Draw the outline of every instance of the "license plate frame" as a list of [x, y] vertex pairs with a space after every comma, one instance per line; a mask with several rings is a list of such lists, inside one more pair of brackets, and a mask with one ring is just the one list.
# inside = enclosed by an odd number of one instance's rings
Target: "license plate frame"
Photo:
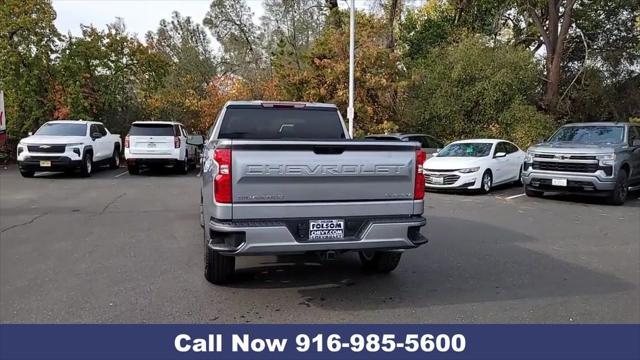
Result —
[[565, 187], [567, 186], [567, 179], [561, 178], [553, 178], [552, 181], [552, 186]]
[[442, 176], [432, 176], [431, 179], [432, 183], [436, 185], [444, 185], [444, 177]]
[[345, 223], [345, 219], [319, 219], [317, 220], [309, 220], [309, 232], [308, 236], [310, 241], [339, 241], [344, 239]]
[[42, 160], [39, 162], [39, 166], [42, 167], [51, 167], [51, 161], [47, 160]]

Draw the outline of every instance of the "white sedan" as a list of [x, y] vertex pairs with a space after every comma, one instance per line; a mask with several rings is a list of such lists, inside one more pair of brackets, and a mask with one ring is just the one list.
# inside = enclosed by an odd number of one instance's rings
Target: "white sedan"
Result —
[[430, 158], [424, 163], [425, 177], [425, 187], [432, 189], [467, 189], [478, 190], [487, 194], [493, 186], [506, 183], [514, 183], [520, 181], [523, 162], [526, 154], [514, 144], [505, 140], [495, 139], [472, 139], [454, 142], [448, 145], [435, 156]]

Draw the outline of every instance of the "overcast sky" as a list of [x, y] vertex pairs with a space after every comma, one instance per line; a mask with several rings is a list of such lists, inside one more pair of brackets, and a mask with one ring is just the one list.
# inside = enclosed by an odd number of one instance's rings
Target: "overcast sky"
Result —
[[[172, 11], [177, 10], [183, 15], [190, 16], [201, 24], [212, 0], [53, 0], [53, 5], [57, 14], [56, 25], [59, 31], [66, 34], [70, 31], [73, 35], [81, 35], [80, 24], [92, 24], [99, 28], [104, 28], [106, 24], [113, 22], [117, 16], [123, 18], [129, 32], [138, 34], [139, 39], [144, 39], [144, 34], [150, 30], [156, 30], [161, 19], [170, 19]], [[263, 12], [262, 5], [262, 0], [245, 0], [253, 10], [256, 23]], [[371, 4], [371, 0], [356, 0], [356, 8], [367, 8]], [[345, 7], [345, 1], [340, 1], [340, 6]]]

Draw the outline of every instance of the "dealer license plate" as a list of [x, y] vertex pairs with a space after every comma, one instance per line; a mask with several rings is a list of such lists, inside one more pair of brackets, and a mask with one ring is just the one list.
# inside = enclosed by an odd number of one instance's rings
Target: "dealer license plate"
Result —
[[344, 239], [344, 220], [309, 220], [309, 240], [329, 240]]
[[567, 179], [552, 179], [552, 185], [555, 186], [561, 186], [566, 187], [567, 185]]
[[444, 184], [444, 178], [439, 176], [432, 176], [432, 183], [435, 184], [440, 185]]
[[51, 167], [51, 161], [40, 161], [40, 166], [43, 167]]

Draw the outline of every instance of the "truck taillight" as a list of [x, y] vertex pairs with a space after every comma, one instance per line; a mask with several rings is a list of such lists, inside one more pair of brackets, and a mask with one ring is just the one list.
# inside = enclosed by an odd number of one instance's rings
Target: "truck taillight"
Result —
[[218, 172], [214, 180], [214, 200], [218, 203], [232, 203], [232, 185], [231, 160], [232, 158], [231, 149], [216, 149], [214, 152], [214, 160], [218, 166]]
[[124, 148], [129, 148], [130, 146], [130, 139], [128, 135], [125, 137], [124, 144]]
[[425, 181], [423, 165], [426, 160], [426, 153], [422, 150], [417, 150], [416, 153], [415, 181], [414, 194], [414, 200], [421, 200], [424, 198], [425, 190]]
[[181, 143], [180, 141], [180, 137], [176, 137], [178, 136], [174, 137], [174, 148], [180, 148]]

